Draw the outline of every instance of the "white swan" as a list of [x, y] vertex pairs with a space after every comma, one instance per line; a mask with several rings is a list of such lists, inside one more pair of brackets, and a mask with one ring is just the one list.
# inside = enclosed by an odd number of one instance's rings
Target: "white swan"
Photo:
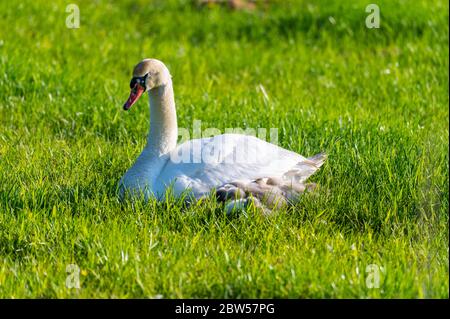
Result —
[[153, 196], [161, 200], [169, 187], [173, 188], [173, 195], [189, 194], [188, 197], [198, 199], [215, 190], [218, 200], [227, 202], [227, 210], [237, 207], [244, 207], [251, 203], [267, 211], [290, 203], [313, 184], [305, 184], [305, 180], [323, 164], [326, 155], [322, 153], [307, 159], [303, 156], [251, 136], [235, 134], [225, 134], [212, 137], [191, 140], [177, 146], [178, 134], [176, 112], [171, 76], [168, 69], [161, 61], [154, 59], [145, 59], [135, 66], [130, 86], [131, 90], [130, 95], [123, 108], [128, 111], [144, 92], [148, 90], [150, 109], [150, 130], [146, 146], [134, 164], [125, 174], [119, 182], [121, 196], [125, 193], [136, 194], [143, 193], [146, 199]]

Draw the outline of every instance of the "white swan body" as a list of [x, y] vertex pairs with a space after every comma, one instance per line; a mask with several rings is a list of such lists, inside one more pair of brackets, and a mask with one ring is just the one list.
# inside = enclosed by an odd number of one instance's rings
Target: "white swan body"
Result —
[[176, 113], [170, 74], [162, 62], [152, 59], [146, 59], [135, 67], [133, 80], [146, 76], [145, 86], [140, 93], [138, 84], [132, 85], [132, 92], [124, 108], [128, 110], [145, 90], [149, 90], [151, 121], [147, 145], [132, 167], [127, 171], [120, 181], [121, 191], [133, 194], [143, 193], [146, 198], [154, 197], [162, 199], [170, 187], [175, 197], [188, 193], [197, 199], [208, 194], [213, 190], [219, 191], [218, 198], [224, 200], [233, 200], [231, 196], [242, 198], [254, 197], [261, 200], [270, 193], [278, 194], [272, 200], [276, 198], [282, 202], [291, 199], [293, 194], [299, 194], [305, 190], [305, 180], [321, 166], [325, 158], [323, 154], [307, 159], [303, 156], [252, 136], [235, 134], [225, 134], [212, 137], [191, 140], [176, 146], [177, 134]]
[[[217, 188], [224, 184], [235, 181], [250, 182], [257, 179], [267, 177], [279, 177], [306, 159], [302, 156], [252, 136], [233, 134], [225, 134], [209, 138], [197, 139], [185, 142], [169, 153], [149, 160], [145, 149], [131, 169], [125, 175], [122, 182], [126, 187], [144, 191], [147, 196], [163, 197], [167, 188], [172, 187], [174, 196], [179, 196], [188, 189], [198, 198], [210, 192], [213, 188]], [[154, 169], [160, 168], [159, 174], [154, 174]]]

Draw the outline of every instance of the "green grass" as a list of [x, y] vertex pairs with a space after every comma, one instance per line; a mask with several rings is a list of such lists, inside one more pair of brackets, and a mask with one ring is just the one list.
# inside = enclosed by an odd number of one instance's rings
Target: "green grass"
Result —
[[[449, 277], [448, 248], [449, 176], [448, 3], [444, 1], [377, 1], [381, 11], [381, 29], [366, 29], [365, 24], [367, 1], [317, 1], [281, 2], [253, 12], [234, 12], [224, 8], [198, 9], [187, 1], [126, 1], [114, 4], [104, 1], [77, 1], [81, 12], [81, 29], [66, 29], [66, 1], [1, 1], [0, 11], [0, 298], [54, 298], [153, 297], [161, 294], [164, 298], [221, 297], [358, 298], [448, 298]], [[132, 67], [145, 56], [163, 60], [173, 74], [179, 126], [192, 129], [193, 120], [201, 120], [203, 128], [251, 127], [278, 128], [280, 145], [307, 156], [326, 150], [330, 159], [312, 179], [320, 185], [318, 192], [304, 196], [295, 208], [265, 219], [253, 211], [237, 217], [225, 217], [222, 208], [211, 201], [186, 209], [178, 201], [121, 203], [116, 196], [116, 184], [143, 148], [149, 123], [148, 99], [143, 99], [128, 113], [120, 109], [128, 94]], [[66, 289], [66, 268], [70, 263], [80, 266], [80, 289]], [[366, 287], [366, 267], [372, 263], [382, 267], [379, 289]], [[266, 103], [258, 85], [265, 87], [270, 99]]]

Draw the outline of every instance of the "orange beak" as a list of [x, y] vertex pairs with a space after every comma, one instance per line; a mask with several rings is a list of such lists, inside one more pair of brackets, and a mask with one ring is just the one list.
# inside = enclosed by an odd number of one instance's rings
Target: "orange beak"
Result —
[[133, 104], [137, 103], [136, 102], [141, 96], [144, 92], [146, 90], [137, 83], [136, 84], [131, 90], [129, 98], [127, 100], [123, 106], [124, 111], [125, 110], [129, 110]]

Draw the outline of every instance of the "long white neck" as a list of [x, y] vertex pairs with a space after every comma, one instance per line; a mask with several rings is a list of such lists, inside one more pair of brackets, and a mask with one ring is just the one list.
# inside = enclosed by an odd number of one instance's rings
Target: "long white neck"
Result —
[[147, 140], [146, 150], [153, 155], [159, 156], [168, 153], [176, 147], [178, 135], [176, 112], [172, 82], [169, 78], [166, 84], [160, 86], [149, 91], [150, 117], [150, 128]]

